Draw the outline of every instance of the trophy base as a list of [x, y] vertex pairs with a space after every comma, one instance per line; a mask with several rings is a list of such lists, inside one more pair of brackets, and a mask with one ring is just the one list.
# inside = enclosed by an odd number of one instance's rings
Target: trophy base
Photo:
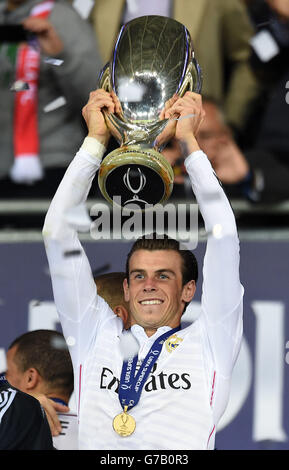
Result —
[[159, 203], [165, 202], [171, 194], [173, 188], [174, 174], [171, 166], [165, 158], [158, 152], [150, 148], [144, 148], [139, 145], [129, 145], [118, 148], [106, 156], [103, 160], [100, 166], [98, 176], [98, 182], [100, 190], [106, 200], [112, 204], [115, 203], [124, 208], [129, 205], [136, 210], [144, 210]]

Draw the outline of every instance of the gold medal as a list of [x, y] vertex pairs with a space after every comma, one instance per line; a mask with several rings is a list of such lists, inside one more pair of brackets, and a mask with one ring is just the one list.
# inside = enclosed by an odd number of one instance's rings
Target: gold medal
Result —
[[126, 437], [130, 435], [134, 432], [136, 425], [135, 419], [130, 415], [127, 412], [128, 406], [124, 406], [124, 411], [116, 416], [113, 421], [113, 427], [116, 432], [122, 437]]

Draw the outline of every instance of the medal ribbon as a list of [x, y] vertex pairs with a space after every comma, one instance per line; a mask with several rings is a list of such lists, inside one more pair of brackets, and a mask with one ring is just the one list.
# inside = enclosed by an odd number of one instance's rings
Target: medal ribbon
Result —
[[119, 400], [123, 410], [126, 406], [126, 411], [137, 405], [144, 385], [151, 371], [154, 364], [158, 358], [161, 352], [163, 344], [166, 340], [168, 338], [181, 328], [179, 327], [176, 328], [172, 329], [160, 336], [152, 345], [137, 374], [135, 376], [135, 373], [138, 357], [137, 355], [123, 362], [123, 364], [120, 381], [119, 392]]

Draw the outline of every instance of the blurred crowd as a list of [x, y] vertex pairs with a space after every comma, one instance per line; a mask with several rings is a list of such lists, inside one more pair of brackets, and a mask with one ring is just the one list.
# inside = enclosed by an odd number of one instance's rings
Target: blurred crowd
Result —
[[[87, 101], [90, 92], [96, 88], [100, 71], [111, 56], [118, 33], [122, 24], [138, 16], [154, 14], [172, 17], [184, 24], [191, 33], [196, 57], [202, 69], [203, 77], [202, 92], [206, 117], [197, 137], [201, 148], [207, 155], [229, 198], [245, 199], [253, 204], [278, 202], [289, 198], [288, 179], [289, 174], [288, 147], [289, 86], [287, 54], [289, 50], [289, 0], [93, 0], [47, 0], [1, 0], [0, 5], [0, 199], [52, 198], [69, 163], [80, 146], [87, 132], [80, 111]], [[173, 140], [164, 151], [174, 167], [175, 180], [172, 198], [186, 198], [190, 196], [183, 165], [182, 151]], [[101, 193], [95, 185], [92, 190], [93, 198]]]

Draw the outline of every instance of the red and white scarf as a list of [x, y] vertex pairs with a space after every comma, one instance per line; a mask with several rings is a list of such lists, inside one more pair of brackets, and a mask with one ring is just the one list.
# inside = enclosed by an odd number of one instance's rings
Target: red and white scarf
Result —
[[[38, 114], [38, 83], [40, 63], [40, 53], [39, 48], [24, 42], [18, 48], [16, 64], [16, 81], [20, 81], [28, 84], [29, 89], [15, 92], [13, 132], [14, 156], [14, 163], [10, 172], [10, 177], [14, 182], [30, 184], [42, 179], [43, 175], [43, 171], [39, 156]], [[54, 1], [45, 1], [35, 6], [30, 12], [30, 16], [45, 18], [49, 15], [54, 5]]]

